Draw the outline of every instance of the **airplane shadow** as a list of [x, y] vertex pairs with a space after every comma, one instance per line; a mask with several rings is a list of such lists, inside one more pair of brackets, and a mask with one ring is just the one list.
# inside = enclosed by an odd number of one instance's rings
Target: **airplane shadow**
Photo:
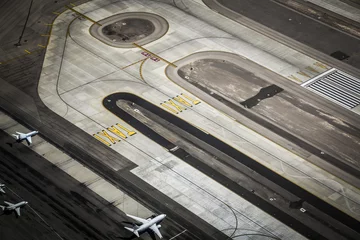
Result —
[[13, 141], [15, 142], [7, 142], [5, 143], [11, 147], [12, 147], [16, 144], [21, 142], [18, 141]]
[[[9, 211], [11, 212], [6, 211], [2, 211], [0, 215], [0, 216], [7, 215], [12, 215], [13, 213], [13, 212]], [[17, 219], [19, 217], [14, 213], [15, 217], [16, 216]], [[1, 210], [0, 209], [0, 211], [1, 211]]]

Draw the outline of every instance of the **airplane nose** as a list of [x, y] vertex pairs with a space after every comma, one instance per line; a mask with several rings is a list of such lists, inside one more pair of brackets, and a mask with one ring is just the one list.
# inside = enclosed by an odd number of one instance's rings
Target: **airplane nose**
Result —
[[28, 204], [27, 200], [26, 202], [25, 200], [25, 204]]

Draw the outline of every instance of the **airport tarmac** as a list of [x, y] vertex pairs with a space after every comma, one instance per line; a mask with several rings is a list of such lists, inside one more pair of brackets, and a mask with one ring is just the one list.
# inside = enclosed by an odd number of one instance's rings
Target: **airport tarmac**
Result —
[[[94, 39], [85, 31], [78, 31], [79, 28], [88, 28], [92, 23], [85, 21], [72, 21], [70, 15], [60, 15], [62, 21], [68, 21], [71, 25], [68, 38], [58, 38], [49, 43], [53, 46], [65, 47], [63, 60], [47, 58], [44, 64], [43, 76], [40, 81], [39, 90], [42, 98], [49, 107], [90, 134], [95, 134], [98, 138], [105, 135], [99, 135], [101, 129], [111, 129], [117, 122], [116, 118], [109, 115], [99, 104], [99, 100], [116, 89], [118, 91], [132, 91], [145, 97], [155, 103], [165, 101], [165, 98], [179, 94], [182, 90], [168, 82], [161, 75], [165, 65], [156, 66], [159, 62], [150, 60], [141, 62], [143, 58], [140, 51], [123, 50], [110, 48], [106, 45], [100, 44], [98, 40]], [[120, 152], [140, 166], [147, 166], [145, 155], [156, 156], [163, 155], [153, 148], [141, 148], [137, 139], [145, 140], [139, 133], [116, 144], [109, 142], [112, 148]], [[216, 120], [228, 126], [229, 122], [214, 110], [203, 104], [199, 111], [208, 118], [216, 116]], [[51, 85], [55, 83], [48, 73], [59, 67], [59, 63], [63, 70], [59, 74], [58, 88], [60, 96], [51, 92]], [[227, 128], [219, 128], [219, 123], [209, 123], [199, 119], [198, 126], [210, 132], [229, 131]], [[121, 6], [121, 10], [125, 8], [129, 11], [135, 11], [136, 7], [143, 11], [143, 7], [134, 3], [122, 2], [123, 5], [111, 4], [112, 15], [116, 6]], [[192, 49], [195, 43], [201, 46], [200, 41], [182, 45], [176, 52], [182, 51], [182, 56]], [[161, 54], [167, 59], [175, 59], [174, 52], [169, 50]], [[169, 12], [175, 12], [172, 16], [185, 16], [166, 5], [161, 5]], [[166, 96], [146, 86], [142, 81], [162, 91], [167, 91]], [[88, 11], [91, 18], [105, 13], [97, 11]], [[200, 35], [200, 24], [196, 27], [192, 26], [194, 35]], [[63, 28], [52, 33], [60, 37], [67, 30]], [[192, 122], [196, 117], [190, 112], [183, 111]], [[172, 35], [176, 35], [177, 26], [168, 30]], [[81, 73], [90, 72], [92, 76], [81, 77]], [[213, 47], [216, 40], [211, 39], [207, 44]], [[140, 78], [138, 77], [139, 69], [133, 63], [138, 63], [140, 67]], [[241, 140], [234, 140], [234, 142], [239, 148]], [[232, 133], [227, 133], [220, 138], [228, 138]], [[133, 146], [144, 153], [136, 153], [134, 148], [129, 145]], [[308, 186], [314, 191], [315, 182]], [[231, 131], [242, 132], [234, 126]], [[122, 65], [125, 71], [117, 71]], [[81, 58], [87, 58], [86, 63], [82, 62]], [[249, 149], [240, 148], [249, 154]], [[148, 181], [148, 171], [141, 173], [146, 175]], [[157, 48], [161, 47], [160, 40], [158, 42]], [[171, 24], [176, 25], [174, 17]], [[102, 53], [112, 51], [111, 55]], [[132, 129], [131, 126], [126, 125], [126, 129]], [[117, 54], [121, 55], [125, 58], [118, 58]], [[321, 182], [329, 187], [325, 180]], [[84, 53], [86, 57], [78, 57]], [[163, 159], [167, 159], [169, 155], [165, 155]], [[286, 177], [294, 177], [291, 173]], [[296, 184], [304, 184], [299, 180]], [[221, 49], [217, 44], [215, 49]], [[206, 46], [200, 48], [205, 51]], [[125, 57], [129, 59], [127, 65]], [[141, 145], [147, 146], [148, 142]], [[74, 72], [77, 76], [71, 76]], [[310, 169], [306, 169], [307, 175]], [[350, 209], [344, 210], [350, 213]], [[226, 42], [223, 38], [221, 43]], [[162, 13], [164, 17], [167, 13]], [[88, 119], [83, 118], [88, 115]]]
[[[113, 144], [110, 148], [93, 138], [91, 134], [97, 137], [104, 137], [109, 129], [115, 129], [113, 124], [118, 127], [119, 120], [102, 111], [99, 104], [106, 94], [123, 89], [127, 91], [138, 90], [156, 104], [166, 100], [180, 93], [178, 87], [171, 90], [170, 85], [165, 86], [160, 91], [166, 91], [169, 95], [148, 91], [133, 82], [148, 81], [148, 84], [158, 87], [163, 83], [161, 78], [156, 85], [157, 75], [151, 73], [149, 61], [155, 62], [156, 58], [141, 61], [149, 57], [138, 51], [131, 50], [124, 54], [120, 51], [107, 51], [107, 47], [82, 40], [87, 34], [86, 29], [92, 24], [84, 20], [75, 20], [68, 26], [66, 21], [75, 17], [73, 13], [67, 12], [59, 16], [59, 20], [66, 15], [65, 19], [54, 24], [42, 76], [42, 80], [46, 79], [46, 85], [39, 84], [39, 91], [45, 104], [62, 116], [83, 130], [79, 130], [43, 106], [39, 98], [28, 97], [25, 108], [22, 101], [12, 102], [15, 96], [21, 95], [26, 86], [34, 96], [37, 94], [33, 87], [35, 82], [29, 81], [16, 81], [16, 74], [9, 75], [13, 70], [5, 68], [1, 70], [15, 87], [2, 80], [5, 87], [1, 92], [2, 96], [7, 101], [2, 104], [7, 110], [12, 109], [17, 118], [29, 114], [33, 115], [28, 126], [42, 128], [50, 140], [56, 131], [61, 135], [52, 139], [58, 146], [70, 152], [75, 156], [79, 156], [81, 162], [94, 168], [98, 168], [100, 172], [108, 174], [107, 168], [117, 170], [129, 180], [135, 181], [142, 186], [147, 185], [142, 181], [147, 181], [164, 193], [173, 194], [179, 194], [176, 200], [182, 202], [183, 206], [175, 205], [178, 212], [184, 212], [184, 208], [191, 208], [191, 204], [195, 206], [189, 199], [206, 199], [206, 205], [190, 209], [211, 224], [218, 227], [225, 225], [211, 214], [220, 212], [224, 214], [223, 209], [219, 208], [212, 212], [215, 200], [204, 193], [192, 196], [191, 188], [199, 189], [183, 181], [173, 181], [174, 175], [165, 171], [167, 167], [177, 170], [187, 170], [188, 174], [180, 173], [193, 181], [197, 181], [201, 188], [217, 194], [216, 188], [222, 188], [215, 182], [209, 189], [200, 182], [209, 180], [201, 175], [197, 178], [188, 173], [193, 173], [197, 176], [187, 165], [169, 158], [165, 153], [158, 156], [157, 161], [164, 161], [162, 166], [154, 161], [150, 163], [143, 154], [133, 153], [134, 149], [122, 143], [125, 141], [140, 147], [143, 142], [143, 149], [155, 155], [161, 151], [138, 132], [134, 136], [129, 136], [120, 143]], [[276, 57], [257, 50], [257, 57], [253, 58], [255, 62], [264, 64], [269, 61], [268, 68], [278, 72], [283, 76], [296, 81], [301, 78], [300, 82], [305, 81], [309, 78], [298, 73], [311, 66], [320, 72], [326, 70], [326, 66], [320, 64], [315, 60], [291, 50], [285, 55], [282, 46], [271, 51]], [[180, 28], [186, 34], [180, 37], [170, 28], [169, 32], [164, 37], [168, 42], [167, 46], [160, 40], [161, 44], [150, 43], [151, 50], [172, 61], [177, 59], [169, 52], [162, 52], [164, 46], [170, 47], [195, 36], [201, 38], [200, 34], [191, 35], [204, 25], [200, 25], [190, 31], [185, 28]], [[118, 5], [114, 3], [100, 9], [102, 4], [94, 5], [83, 5], [77, 8], [97, 20], [110, 13], [116, 13]], [[273, 234], [287, 238], [302, 238], [286, 226], [269, 219], [275, 229], [277, 223], [279, 227]], [[202, 39], [207, 47], [193, 40], [181, 50], [190, 47], [184, 54], [200, 49], [206, 50], [215, 46], [210, 39]], [[229, 43], [253, 53], [254, 49], [249, 50], [249, 45], [231, 40], [225, 40], [230, 36], [225, 33], [221, 33], [222, 38], [220, 42], [225, 46]], [[159, 194], [158, 190], [146, 186], [143, 190], [154, 194]], [[26, 58], [38, 63], [40, 58], [30, 54]], [[218, 19], [207, 11], [200, 18], [204, 17]], [[126, 171], [135, 164], [140, 166], [130, 173]], [[119, 124], [132, 132], [132, 127], [121, 122]], [[260, 219], [264, 222], [268, 221], [262, 214], [253, 219]], [[206, 110], [220, 118], [213, 109], [206, 107]], [[230, 217], [225, 220], [229, 225], [235, 226]], [[56, 48], [56, 44], [60, 45], [65, 43], [66, 49]], [[164, 70], [164, 65], [162, 65], [154, 71], [160, 72]], [[159, 209], [166, 211], [171, 209], [158, 205]], [[243, 213], [240, 206], [233, 206], [234, 209]], [[261, 225], [260, 229], [268, 231], [268, 226]], [[65, 100], [66, 104], [59, 102], [59, 95]], [[158, 9], [175, 11], [166, 6]], [[52, 79], [60, 78], [57, 84], [53, 84]], [[213, 27], [206, 33], [216, 33]], [[68, 39], [64, 38], [68, 29], [70, 34]], [[127, 158], [116, 153], [117, 151], [130, 158], [130, 162]], [[103, 51], [108, 52], [107, 56], [99, 55]], [[129, 7], [125, 0], [121, 7]], [[154, 170], [158, 175], [154, 177], [150, 172]], [[142, 71], [136, 65], [135, 60], [141, 65]], [[118, 71], [123, 67], [127, 67], [127, 71]], [[95, 47], [90, 51], [85, 50], [90, 46]], [[61, 70], [56, 69], [60, 60]], [[19, 67], [19, 74], [23, 71], [24, 67]], [[28, 65], [30, 61], [24, 60], [24, 65]], [[174, 185], [183, 190], [178, 192]], [[235, 26], [224, 22], [230, 28]], [[131, 83], [124, 88], [124, 82]], [[92, 161], [86, 161], [90, 154]], [[256, 45], [265, 44], [260, 40]], [[149, 151], [151, 147], [156, 148], [153, 152]], [[150, 6], [156, 6], [153, 2], [149, 2]], [[171, 20], [170, 24], [174, 24], [176, 20]], [[216, 49], [229, 50], [225, 47]], [[142, 1], [129, 2], [137, 4]], [[93, 80], [93, 76], [101, 78]], [[91, 147], [85, 148], [89, 142]], [[195, 8], [190, 10], [198, 13]], [[333, 199], [340, 196], [332, 195]], [[89, 84], [88, 80], [96, 82]], [[181, 41], [174, 41], [178, 37]], [[83, 149], [90, 149], [88, 153]], [[167, 185], [171, 181], [173, 186]], [[159, 201], [154, 198], [150, 201]], [[95, 7], [96, 11], [91, 11]], [[167, 201], [171, 202], [170, 197]]]

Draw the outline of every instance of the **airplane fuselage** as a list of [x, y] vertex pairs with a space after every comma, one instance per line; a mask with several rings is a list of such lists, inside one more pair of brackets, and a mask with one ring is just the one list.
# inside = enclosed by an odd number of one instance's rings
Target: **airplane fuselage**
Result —
[[22, 141], [26, 139], [27, 137], [31, 137], [34, 136], [40, 132], [36, 131], [32, 131], [32, 132], [25, 134], [19, 134], [18, 141]]
[[4, 209], [10, 211], [12, 210], [15, 210], [17, 208], [21, 208], [27, 204], [29, 203], [25, 201], [21, 201], [23, 202], [20, 202], [11, 206], [8, 206]]
[[165, 214], [160, 214], [162, 215], [159, 215], [152, 219], [148, 222], [141, 225], [137, 230], [139, 232], [145, 231], [146, 230], [151, 226], [154, 224], [157, 224], [163, 220], [166, 216]]

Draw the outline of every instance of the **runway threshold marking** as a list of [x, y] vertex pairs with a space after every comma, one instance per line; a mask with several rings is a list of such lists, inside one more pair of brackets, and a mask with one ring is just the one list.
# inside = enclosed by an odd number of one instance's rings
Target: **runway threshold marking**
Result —
[[185, 230], [178, 234], [169, 239], [170, 240], [174, 239], [187, 231], [187, 229], [185, 229]]
[[101, 130], [103, 131], [97, 133], [97, 134], [105, 137], [113, 144], [117, 144], [115, 143], [120, 141], [121, 140], [115, 137], [110, 136], [108, 132], [105, 130]]
[[302, 81], [300, 79], [293, 75], [289, 75], [291, 76], [288, 76], [288, 78], [292, 79], [298, 82], [302, 83]]
[[306, 73], [302, 71], [301, 71], [297, 72], [297, 73], [306, 77], [310, 78], [311, 76]]
[[107, 141], [102, 138], [96, 134], [92, 134], [94, 135], [92, 136], [101, 142], [108, 146], [111, 146], [111, 144]]
[[154, 53], [150, 51], [135, 43], [132, 43], [132, 44], [145, 52], [149, 53], [151, 55], [156, 57], [170, 65], [176, 68], [177, 67], [174, 63], [170, 62]]
[[317, 70], [310, 66], [309, 66], [307, 67], [306, 68], [306, 69], [317, 74], [319, 73]]
[[88, 17], [85, 15], [81, 13], [66, 5], [65, 6], [65, 7], [79, 15], [96, 24], [100, 26], [101, 26], [103, 25], [94, 20], [89, 17]]
[[[106, 130], [103, 130], [92, 135], [95, 138], [106, 145], [110, 147], [112, 143], [113, 144], [116, 144], [116, 142], [120, 142], [121, 140], [115, 137], [110, 135], [110, 133], [114, 134], [114, 135], [123, 139], [125, 139], [127, 138], [126, 133], [129, 137], [137, 133], [127, 128], [118, 123], [115, 124], [110, 127], [106, 128]], [[126, 132], [124, 133], [118, 129], [120, 129]]]
[[[163, 102], [164, 103], [160, 103], [160, 107], [161, 106], [166, 109], [175, 114], [178, 114], [184, 110], [187, 110], [186, 106], [187, 107], [193, 107], [193, 105], [196, 105], [200, 103], [200, 101], [185, 94], [181, 93], [180, 95], [177, 95], [171, 99], [168, 100]], [[175, 101], [175, 102], [173, 101], [174, 99]]]
[[324, 69], [328, 69], [327, 66], [319, 62], [315, 62], [314, 65], [320, 67]]
[[185, 97], [185, 98], [189, 100], [195, 105], [199, 104], [200, 102], [201, 104], [201, 101], [187, 95], [183, 93], [180, 94], [180, 95]]

